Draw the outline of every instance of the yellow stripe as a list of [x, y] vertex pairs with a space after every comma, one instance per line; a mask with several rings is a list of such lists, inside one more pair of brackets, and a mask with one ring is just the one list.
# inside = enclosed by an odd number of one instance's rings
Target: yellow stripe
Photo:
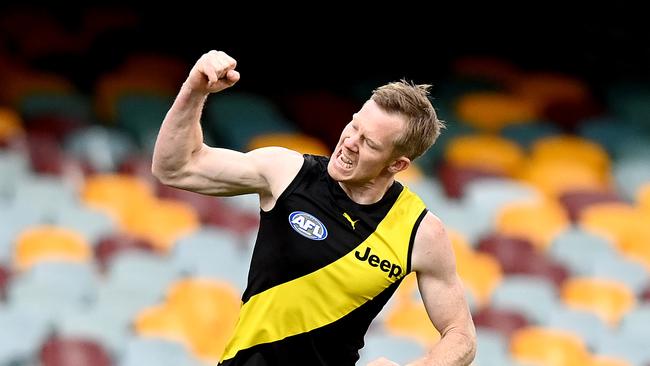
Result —
[[[405, 274], [407, 262], [409, 241], [413, 225], [424, 208], [422, 201], [405, 187], [396, 202], [374, 232], [354, 250], [327, 266], [304, 276], [276, 286], [254, 296], [242, 307], [237, 328], [223, 355], [224, 360], [234, 357], [238, 351], [260, 344], [272, 342], [316, 329], [334, 322], [375, 297]], [[402, 271], [399, 277], [391, 277], [378, 266], [372, 267], [368, 261], [360, 261], [355, 254], [358, 250], [362, 257], [368, 247], [374, 255], [379, 257], [378, 263], [385, 259], [401, 267]]]

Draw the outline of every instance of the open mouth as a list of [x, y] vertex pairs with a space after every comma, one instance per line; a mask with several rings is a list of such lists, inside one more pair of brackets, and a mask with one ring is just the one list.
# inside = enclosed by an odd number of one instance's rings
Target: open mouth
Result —
[[342, 149], [336, 156], [336, 160], [339, 166], [343, 168], [348, 170], [352, 168], [353, 166], [353, 161], [350, 157], [343, 153]]

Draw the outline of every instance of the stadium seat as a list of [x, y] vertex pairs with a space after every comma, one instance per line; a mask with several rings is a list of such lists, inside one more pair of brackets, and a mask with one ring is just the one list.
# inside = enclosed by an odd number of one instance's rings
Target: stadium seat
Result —
[[510, 90], [513, 94], [526, 100], [531, 103], [541, 116], [557, 124], [565, 130], [570, 131], [574, 130], [577, 124], [585, 118], [597, 113], [598, 109], [593, 101], [587, 83], [570, 75], [553, 72], [531, 72], [523, 75], [510, 85]]
[[494, 234], [484, 237], [479, 241], [478, 250], [493, 255], [498, 261], [505, 274], [518, 274], [534, 276], [538, 276], [552, 282], [559, 287], [569, 274], [568, 270], [561, 264], [554, 261], [543, 253], [538, 251], [528, 240], [521, 238], [513, 237], [497, 234]]
[[518, 329], [528, 326], [529, 322], [523, 314], [511, 309], [496, 309], [489, 307], [485, 307], [472, 315], [476, 327], [481, 328], [486, 328], [499, 333], [505, 339], [509, 339], [514, 332]]
[[[287, 120], [274, 102], [261, 95], [239, 92], [233, 92], [229, 91], [218, 98], [210, 100], [205, 106], [204, 117], [205, 133], [212, 135], [219, 146], [233, 148], [239, 151], [244, 151], [249, 141], [254, 136], [266, 133], [282, 133], [295, 132], [295, 128], [291, 122]], [[313, 134], [313, 136], [324, 136], [321, 134]]]
[[425, 348], [419, 343], [405, 336], [400, 336], [381, 334], [374, 334], [370, 333], [365, 338], [365, 345], [359, 352], [360, 358], [357, 364], [364, 365], [381, 357], [384, 357], [394, 362], [401, 364], [406, 364], [422, 357], [425, 353]]
[[0, 306], [0, 364], [6, 365], [35, 363], [38, 350], [47, 337], [50, 330], [51, 329], [46, 319], [39, 315], [22, 308], [4, 306]]
[[456, 103], [456, 114], [460, 120], [480, 130], [490, 132], [496, 132], [508, 125], [530, 122], [538, 117], [534, 105], [519, 96], [497, 92], [483, 92], [481, 93], [469, 93], [460, 97]]
[[6, 289], [11, 279], [11, 273], [9, 269], [4, 267], [1, 262], [0, 264], [0, 301], [4, 300], [6, 297]]
[[483, 179], [490, 179], [503, 177], [503, 174], [498, 173], [484, 169], [473, 167], [463, 167], [451, 164], [447, 162], [441, 162], [435, 175], [439, 177], [447, 197], [454, 199], [463, 198], [465, 187], [475, 181]]
[[165, 338], [186, 344], [195, 356], [205, 360], [218, 361], [224, 350], [227, 342], [233, 331], [238, 318], [240, 303], [239, 295], [231, 286], [219, 281], [200, 279], [185, 279], [172, 284], [168, 289], [166, 301], [161, 304], [145, 309], [139, 313], [134, 322], [135, 332], [140, 336]]
[[582, 278], [574, 277], [565, 282], [561, 290], [561, 298], [563, 303], [569, 308], [591, 312], [597, 315], [607, 324], [613, 327], [617, 325], [622, 317], [627, 313], [635, 306], [636, 302], [635, 296], [631, 289], [621, 282], [617, 281], [583, 277]]
[[0, 107], [0, 147], [1, 147], [7, 144], [11, 141], [17, 138], [24, 135], [24, 129], [22, 124], [22, 120], [20, 116], [17, 112], [12, 109], [4, 107]]
[[648, 157], [650, 154], [643, 155], [639, 153], [617, 160], [612, 169], [616, 185], [616, 186], [622, 197], [630, 201], [636, 200], [635, 199], [641, 186], [650, 181], [650, 170], [648, 167]]
[[477, 169], [482, 171], [491, 172], [497, 175], [513, 176], [519, 169], [524, 160], [524, 152], [517, 144], [504, 138], [492, 135], [473, 135], [457, 137], [450, 141], [445, 148], [445, 161], [454, 166]]
[[82, 161], [91, 168], [93, 172], [100, 172], [104, 173], [117, 171], [120, 165], [130, 156], [136, 154], [136, 148], [134, 143], [125, 132], [117, 129], [111, 129], [100, 126], [91, 126], [76, 131], [66, 136], [64, 148], [66, 153], [71, 155]]
[[283, 147], [304, 154], [311, 154], [325, 156], [329, 156], [331, 153], [330, 149], [319, 138], [301, 133], [269, 133], [254, 136], [248, 141], [245, 152], [264, 147], [275, 146]]
[[620, 358], [611, 357], [605, 356], [596, 356], [591, 358], [593, 359], [589, 365], [592, 366], [632, 366], [632, 363], [629, 362]]
[[602, 257], [614, 256], [617, 254], [613, 243], [601, 236], [581, 229], [578, 227], [573, 227], [559, 234], [553, 241], [549, 250], [549, 255], [569, 268], [573, 275], [584, 276], [593, 273], [597, 262]]
[[453, 246], [456, 253], [457, 271], [461, 279], [467, 288], [471, 293], [479, 306], [485, 305], [489, 300], [494, 290], [502, 280], [503, 276], [502, 270], [497, 259], [490, 254], [471, 250], [464, 255], [459, 252], [456, 245]]
[[412, 300], [408, 301], [398, 301], [390, 310], [386, 316], [383, 326], [389, 335], [405, 337], [417, 342], [425, 348], [436, 342], [440, 339], [440, 334], [437, 329], [433, 326], [429, 318], [423, 303]]
[[587, 365], [590, 360], [590, 355], [583, 341], [574, 333], [541, 327], [527, 327], [519, 330], [513, 334], [510, 344], [510, 351], [514, 359], [518, 362], [552, 366], [569, 365]]
[[559, 196], [559, 200], [565, 209], [572, 222], [577, 222], [582, 211], [586, 208], [592, 205], [602, 203], [610, 203], [623, 202], [614, 192], [608, 191], [580, 190], [575, 191], [566, 191]]
[[610, 192], [613, 188], [610, 184], [606, 182], [600, 174], [590, 167], [583, 164], [583, 163], [570, 160], [552, 159], [531, 159], [525, 162], [517, 178], [526, 183], [532, 185], [548, 196], [555, 199], [567, 192], [579, 190], [583, 191]]
[[174, 200], [161, 199], [151, 201], [144, 205], [132, 205], [124, 222], [124, 229], [127, 233], [147, 239], [161, 252], [169, 252], [177, 239], [197, 229], [200, 225], [198, 214], [191, 206], [183, 202]]
[[565, 307], [559, 307], [556, 311], [552, 313], [546, 326], [550, 328], [564, 330], [574, 333], [582, 338], [585, 344], [592, 349], [597, 345], [600, 340], [609, 330], [609, 326], [598, 316], [592, 312], [567, 308]]
[[105, 349], [99, 344], [91, 340], [79, 338], [67, 338], [53, 337], [46, 341], [43, 345], [40, 351], [39, 358], [43, 366], [110, 366], [113, 364], [111, 358]]
[[153, 254], [155, 252], [155, 248], [153, 244], [145, 239], [122, 233], [112, 233], [102, 237], [94, 248], [95, 259], [99, 267], [102, 271], [106, 270], [110, 265], [114, 257], [118, 256], [127, 252], [136, 251], [140, 251]]
[[532, 201], [516, 202], [502, 206], [497, 215], [496, 224], [496, 232], [509, 236], [520, 237], [529, 241], [537, 248], [541, 250], [545, 250], [551, 245], [553, 240], [560, 234], [569, 227], [569, 221], [564, 211], [560, 205], [550, 200], [530, 202]]
[[198, 366], [202, 365], [190, 352], [186, 346], [178, 342], [157, 338], [148, 338], [136, 337], [129, 340], [126, 350], [120, 363], [120, 366], [144, 366], [148, 365], [169, 366], [181, 365], [186, 366]]
[[519, 124], [513, 124], [505, 126], [500, 132], [500, 135], [507, 139], [515, 142], [521, 146], [525, 151], [529, 151], [534, 142], [540, 139], [562, 134], [561, 130], [556, 126], [546, 121], [534, 121], [529, 123]]
[[477, 338], [477, 351], [473, 364], [481, 366], [516, 366], [510, 355], [508, 349], [508, 339], [501, 334], [491, 329], [481, 327], [476, 328]]
[[650, 329], [648, 329], [647, 324], [650, 324], [650, 304], [643, 304], [625, 314], [622, 319], [619, 326], [619, 331], [626, 339], [637, 339], [650, 345]]
[[170, 254], [173, 268], [180, 273], [191, 276], [198, 276], [212, 278], [216, 280], [227, 281], [241, 292], [246, 288], [248, 275], [248, 266], [250, 262], [250, 255], [243, 250], [239, 237], [230, 231], [212, 227], [205, 227], [179, 239]]
[[29, 311], [47, 320], [50, 324], [55, 325], [67, 314], [84, 311], [90, 308], [97, 292], [98, 279], [92, 267], [88, 264], [60, 262], [41, 262], [33, 265], [28, 271], [18, 274], [13, 278], [8, 290], [8, 304]]
[[560, 305], [558, 293], [554, 285], [549, 281], [540, 278], [523, 275], [511, 275], [505, 277], [497, 287], [493, 291], [490, 303], [493, 308], [500, 310], [513, 310], [522, 313], [531, 324], [543, 324], [547, 323], [551, 315]]
[[92, 260], [91, 253], [91, 248], [82, 235], [74, 231], [54, 226], [37, 226], [22, 231], [16, 239], [14, 258], [14, 268], [20, 271], [24, 271], [38, 263], [46, 261], [60, 261], [82, 263], [88, 263]]

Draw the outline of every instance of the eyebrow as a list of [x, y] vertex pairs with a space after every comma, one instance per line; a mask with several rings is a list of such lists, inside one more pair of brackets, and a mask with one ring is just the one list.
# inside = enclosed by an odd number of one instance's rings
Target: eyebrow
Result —
[[[370, 143], [376, 147], [380, 147], [382, 145], [379, 143], [374, 139], [369, 137], [365, 134], [363, 136], [366, 140], [370, 141]], [[357, 113], [354, 113], [353, 116], [352, 122], [354, 122], [357, 116]]]

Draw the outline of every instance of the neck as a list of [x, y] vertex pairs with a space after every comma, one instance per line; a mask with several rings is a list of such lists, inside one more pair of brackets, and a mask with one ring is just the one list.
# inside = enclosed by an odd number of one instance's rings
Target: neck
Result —
[[390, 177], [384, 178], [379, 177], [372, 181], [362, 184], [357, 184], [342, 182], [337, 182], [350, 199], [358, 204], [372, 204], [378, 202], [385, 194], [392, 185], [395, 177], [391, 176]]

